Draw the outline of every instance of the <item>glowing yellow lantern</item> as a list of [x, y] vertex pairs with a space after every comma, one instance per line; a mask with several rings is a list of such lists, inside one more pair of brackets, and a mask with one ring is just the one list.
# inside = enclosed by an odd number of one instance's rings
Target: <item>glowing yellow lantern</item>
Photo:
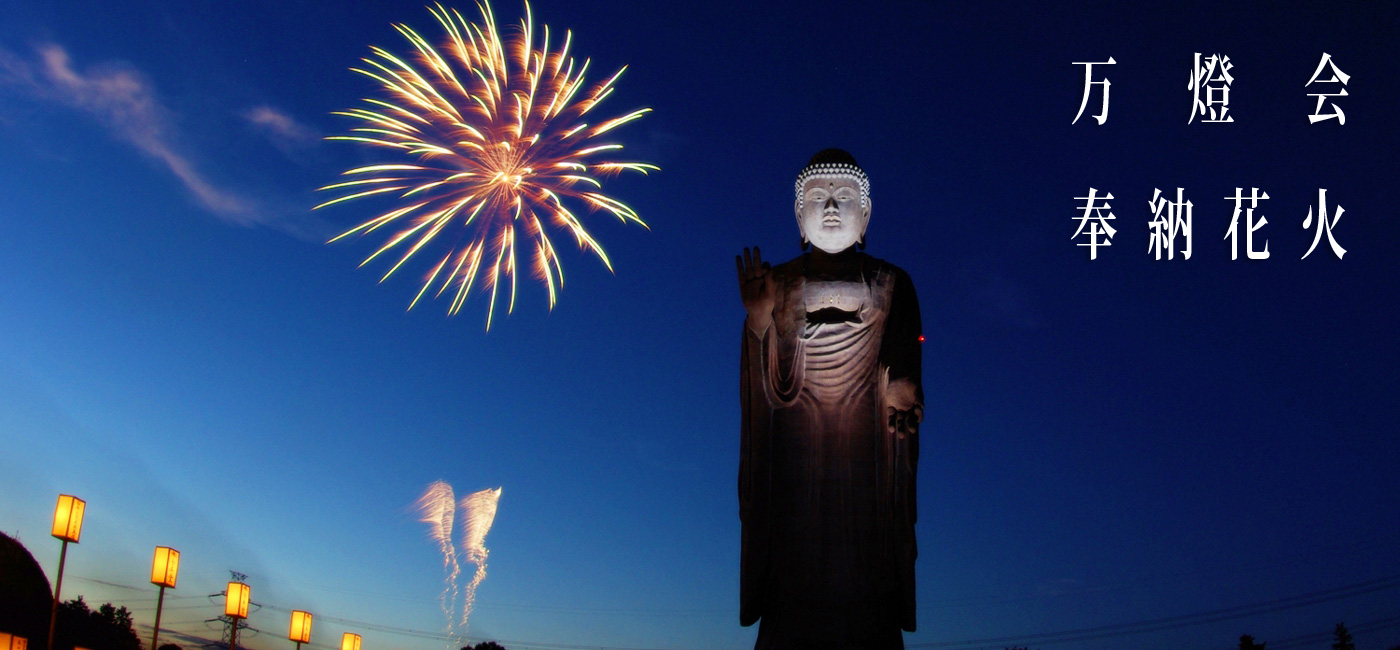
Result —
[[250, 596], [250, 589], [247, 584], [236, 582], [229, 582], [227, 588], [225, 615], [237, 619], [247, 618]]
[[78, 543], [85, 509], [85, 501], [70, 495], [60, 495], [55, 509], [52, 532], [53, 536], [66, 542]]
[[357, 634], [347, 632], [343, 634], [341, 646], [341, 650], [360, 650], [361, 646], [361, 636]]
[[158, 546], [155, 550], [152, 566], [151, 582], [160, 587], [152, 641], [151, 648], [158, 648], [158, 637], [163, 606], [163, 597], [165, 588], [175, 588], [177, 578], [179, 561], [179, 551], [168, 547]]
[[27, 650], [27, 638], [0, 631], [0, 650]]
[[250, 598], [250, 589], [248, 585], [240, 582], [229, 582], [226, 591], [226, 597], [225, 616], [230, 619], [230, 635], [229, 650], [235, 650], [237, 634], [240, 620], [247, 618]]
[[289, 635], [289, 639], [297, 643], [299, 648], [301, 643], [309, 643], [311, 634], [312, 619], [312, 615], [306, 611], [292, 611]]
[[62, 541], [62, 545], [58, 570], [56, 578], [46, 650], [52, 650], [58, 606], [60, 601], [63, 572], [66, 559], [66, 549], [69, 542], [78, 543], [85, 509], [85, 501], [70, 495], [60, 495], [55, 509], [52, 531], [52, 535]]
[[150, 581], [154, 584], [163, 588], [176, 588], [180, 552], [172, 548], [159, 546], [155, 550]]

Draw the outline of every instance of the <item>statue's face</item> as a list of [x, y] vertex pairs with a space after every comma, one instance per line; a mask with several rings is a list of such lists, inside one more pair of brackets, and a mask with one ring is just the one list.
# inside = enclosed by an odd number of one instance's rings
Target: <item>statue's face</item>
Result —
[[840, 175], [810, 177], [802, 186], [803, 200], [795, 208], [800, 230], [805, 241], [809, 241], [814, 247], [828, 253], [837, 253], [848, 249], [863, 238], [870, 214], [869, 200], [862, 208], [860, 186], [856, 178]]

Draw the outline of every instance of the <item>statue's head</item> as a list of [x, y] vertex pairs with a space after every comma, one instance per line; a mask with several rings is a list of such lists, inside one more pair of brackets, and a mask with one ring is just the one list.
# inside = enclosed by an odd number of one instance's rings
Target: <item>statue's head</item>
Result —
[[840, 149], [826, 149], [814, 155], [797, 177], [795, 211], [804, 244], [809, 242], [816, 248], [828, 253], [839, 253], [863, 241], [871, 210], [868, 178], [850, 154]]

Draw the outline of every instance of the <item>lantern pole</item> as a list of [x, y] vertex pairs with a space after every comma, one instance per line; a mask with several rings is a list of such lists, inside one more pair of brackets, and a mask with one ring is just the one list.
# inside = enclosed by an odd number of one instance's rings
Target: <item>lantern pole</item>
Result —
[[166, 588], [175, 588], [178, 575], [179, 552], [171, 547], [156, 546], [152, 564], [151, 582], [159, 587], [159, 594], [152, 639], [150, 650], [159, 650], [158, 638], [163, 607], [164, 592]]
[[160, 624], [163, 605], [163, 598], [166, 587], [163, 585], [159, 585], [159, 593], [152, 640], [151, 645], [151, 650], [158, 650], [158, 637], [160, 628]]
[[63, 574], [66, 557], [66, 550], [69, 540], [63, 539], [57, 575], [49, 625], [47, 643], [47, 650], [53, 650], [57, 610], [59, 605]]
[[238, 627], [241, 619], [246, 618], [248, 605], [250, 597], [250, 590], [247, 584], [239, 582], [230, 582], [226, 591], [226, 598], [225, 615], [229, 617], [230, 625], [230, 633], [229, 650], [235, 650]]
[[55, 508], [53, 525], [51, 531], [52, 536], [61, 540], [62, 544], [50, 617], [48, 635], [46, 646], [48, 650], [53, 649], [58, 606], [61, 600], [61, 590], [63, 574], [66, 561], [66, 550], [69, 542], [77, 543], [80, 536], [83, 516], [85, 511], [85, 501], [71, 495], [60, 494]]
[[230, 635], [229, 650], [235, 650], [237, 633], [241, 618], [237, 616], [229, 616], [230, 624]]

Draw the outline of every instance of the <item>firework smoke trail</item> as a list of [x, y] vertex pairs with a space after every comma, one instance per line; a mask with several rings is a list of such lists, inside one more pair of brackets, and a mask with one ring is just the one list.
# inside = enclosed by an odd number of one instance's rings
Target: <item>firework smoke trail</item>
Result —
[[429, 524], [429, 536], [437, 542], [443, 555], [444, 570], [447, 574], [440, 602], [448, 622], [447, 633], [450, 637], [456, 635], [453, 612], [457, 606], [459, 591], [457, 582], [460, 575], [460, 567], [452, 537], [456, 505], [452, 486], [441, 479], [431, 484], [415, 504], [420, 516], [420, 521]]
[[468, 626], [468, 617], [474, 604], [475, 589], [486, 576], [486, 562], [489, 552], [484, 545], [484, 540], [494, 520], [502, 488], [483, 490], [464, 497], [458, 507], [464, 511], [462, 549], [468, 561], [476, 565], [476, 570], [472, 579], [465, 589], [464, 604], [461, 623], [464, 634]]
[[654, 165], [611, 158], [623, 145], [598, 138], [650, 111], [648, 107], [609, 119], [593, 119], [592, 110], [610, 94], [625, 67], [601, 83], [585, 88], [588, 60], [577, 66], [570, 53], [571, 31], [552, 49], [549, 26], [537, 31], [527, 2], [524, 17], [508, 37], [500, 32], [489, 4], [481, 2], [481, 24], [468, 23], [459, 12], [438, 5], [428, 8], [446, 33], [437, 47], [404, 24], [394, 26], [412, 45], [411, 56], [401, 57], [375, 46], [364, 67], [351, 69], [378, 82], [386, 98], [365, 98], [363, 107], [336, 113], [359, 121], [350, 135], [328, 138], [356, 142], [394, 156], [388, 161], [346, 170], [344, 181], [319, 188], [344, 194], [315, 207], [380, 195], [396, 197], [399, 205], [337, 236], [365, 235], [387, 226], [396, 231], [361, 266], [393, 248], [398, 259], [380, 279], [381, 283], [421, 251], [432, 260], [409, 310], [436, 284], [435, 296], [450, 296], [449, 314], [458, 313], [473, 287], [488, 295], [486, 327], [489, 331], [503, 285], [509, 284], [508, 314], [514, 307], [518, 274], [522, 268], [546, 286], [551, 311], [563, 284], [562, 266], [546, 227], [569, 233], [581, 250], [592, 252], [611, 271], [611, 260], [569, 205], [611, 214], [621, 221], [647, 226], [630, 206], [601, 192], [601, 178], [627, 171], [647, 173]]

